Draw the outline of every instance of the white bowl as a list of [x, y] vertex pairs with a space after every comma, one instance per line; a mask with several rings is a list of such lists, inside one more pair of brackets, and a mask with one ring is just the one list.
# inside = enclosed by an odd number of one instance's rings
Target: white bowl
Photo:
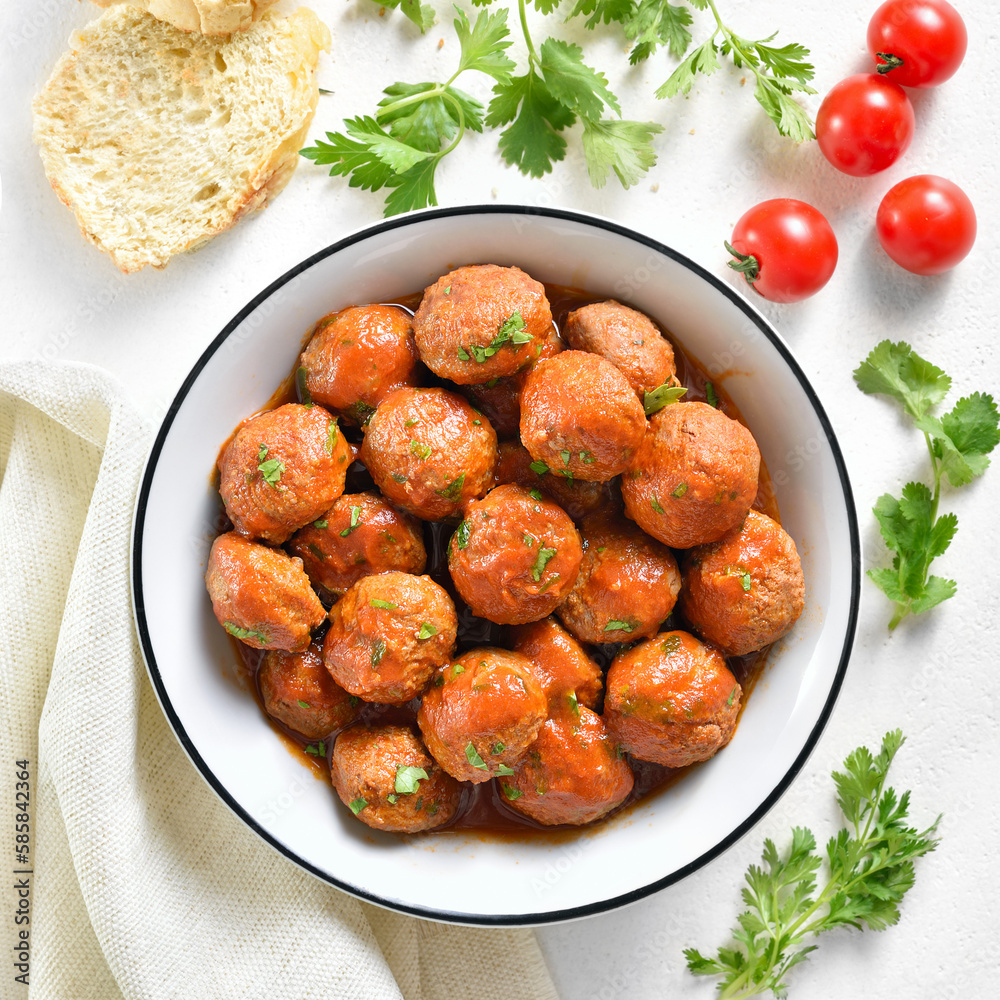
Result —
[[[305, 869], [352, 894], [394, 909], [440, 920], [478, 924], [536, 924], [573, 918], [626, 904], [685, 877], [734, 843], [771, 807], [802, 766], [830, 714], [847, 667], [859, 600], [860, 548], [850, 484], [832, 428], [813, 390], [783, 341], [738, 293], [672, 249], [601, 218], [560, 211], [490, 206], [427, 212], [381, 223], [330, 246], [281, 277], [246, 306], [208, 347], [180, 389], [154, 442], [137, 499], [133, 543], [133, 594], [137, 626], [150, 677], [164, 711], [187, 754], [219, 796], [262, 838]], [[462, 831], [408, 838], [374, 832], [349, 816], [328, 784], [315, 779], [275, 736], [251, 695], [233, 683], [233, 650], [213, 616], [202, 579], [220, 502], [208, 484], [220, 445], [243, 419], [262, 407], [294, 365], [304, 335], [317, 318], [335, 309], [421, 290], [451, 267], [474, 262], [516, 264], [538, 279], [621, 300], [657, 318], [723, 384], [755, 435], [774, 482], [783, 524], [799, 546], [806, 580], [806, 610], [791, 634], [772, 651], [730, 746], [675, 785], [601, 825], [557, 838], [505, 840]]]

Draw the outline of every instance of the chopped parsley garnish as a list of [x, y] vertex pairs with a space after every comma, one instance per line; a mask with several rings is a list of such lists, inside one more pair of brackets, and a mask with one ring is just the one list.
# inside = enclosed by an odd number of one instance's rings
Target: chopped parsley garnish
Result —
[[502, 785], [505, 797], [509, 801], [513, 801], [521, 797], [522, 793], [521, 791], [506, 784]]
[[466, 350], [460, 345], [457, 349], [457, 355], [460, 360], [466, 361], [471, 360], [470, 356]]
[[326, 746], [324, 741], [320, 741], [317, 745], [308, 744], [305, 748], [305, 752], [317, 757], [326, 757]]
[[506, 747], [504, 743], [497, 741], [491, 749], [491, 755], [498, 755], [504, 751]]
[[257, 469], [262, 475], [265, 481], [272, 486], [277, 484], [285, 470], [285, 464], [277, 459], [265, 459], [268, 452], [267, 445], [261, 444], [258, 454], [258, 464]]
[[350, 406], [347, 412], [356, 422], [360, 426], [366, 425], [375, 411], [376, 408], [360, 400]]
[[588, 450], [584, 450], [579, 453], [579, 457], [580, 461], [586, 464], [592, 464], [595, 460], [592, 452]]
[[732, 706], [738, 689], [738, 685], [733, 688], [727, 702], [727, 707]]
[[460, 498], [462, 489], [465, 481], [465, 473], [463, 472], [443, 489], [435, 492], [450, 502], [456, 502]]
[[263, 631], [250, 629], [246, 629], [228, 621], [224, 623], [224, 627], [230, 634], [239, 639], [244, 640], [252, 639], [264, 645], [269, 641], [267, 636]]
[[307, 385], [308, 371], [303, 365], [297, 369], [296, 376], [297, 391], [303, 405], [311, 408], [314, 404]]
[[577, 696], [574, 690], [568, 693], [567, 698], [571, 710], [575, 717], [580, 718], [580, 708]]
[[395, 804], [398, 800], [398, 796], [395, 794], [389, 794], [387, 797], [387, 801], [391, 804]]
[[553, 573], [549, 578], [539, 589], [539, 594], [544, 593], [548, 588], [554, 584], [561, 578], [561, 574], [557, 573]]
[[463, 520], [456, 530], [455, 535], [456, 543], [459, 549], [465, 549], [468, 543], [471, 531], [471, 523], [467, 520]]
[[684, 496], [688, 489], [688, 485], [686, 482], [682, 482], [672, 491], [670, 495], [675, 498], [680, 498]]
[[533, 580], [539, 582], [549, 561], [557, 554], [557, 550], [553, 548], [541, 547], [538, 553], [535, 564], [531, 571]]
[[429, 776], [424, 768], [414, 766], [398, 765], [395, 778], [394, 791], [399, 794], [411, 794], [416, 791], [420, 780], [426, 780]]
[[301, 707], [307, 709], [311, 707], [309, 703], [304, 701], [300, 699], [297, 699], [297, 704]]
[[719, 408], [719, 399], [711, 382], [706, 382], [705, 387], [707, 403], [715, 408]]
[[397, 472], [392, 472], [392, 478], [396, 483], [402, 484], [407, 482], [407, 478], [404, 474]]
[[375, 667], [379, 665], [386, 651], [386, 644], [384, 640], [380, 638], [373, 643], [371, 657], [371, 666]]
[[445, 288], [443, 293], [446, 295], [450, 295], [452, 286], [451, 287], [450, 285]]
[[564, 465], [568, 466], [570, 460], [571, 454], [568, 450], [561, 450], [560, 453], [560, 457]]
[[500, 776], [509, 776], [515, 773], [512, 769], [507, 766], [503, 764], [499, 764], [495, 772], [494, 773]]
[[332, 454], [337, 440], [338, 432], [338, 423], [336, 418], [329, 420], [326, 440], [324, 448], [327, 454]]
[[376, 599], [369, 599], [369, 605], [374, 608], [389, 610], [394, 610], [398, 609], [398, 605], [391, 602], [376, 598]]
[[651, 392], [645, 391], [643, 403], [646, 416], [651, 416], [666, 406], [679, 400], [688, 390], [684, 387], [671, 385], [665, 382]]
[[358, 797], [349, 804], [349, 807], [356, 817], [368, 805], [367, 801], [362, 797]]
[[432, 624], [427, 622], [423, 622], [417, 635], [418, 640], [426, 640], [438, 634], [438, 628]]
[[529, 490], [529, 494], [534, 500], [539, 501], [543, 499], [540, 491], [533, 488]]
[[681, 644], [680, 636], [675, 635], [670, 635], [661, 643], [661, 651], [668, 656], [670, 656], [680, 648]]
[[650, 506], [656, 513], [661, 514], [665, 514], [665, 512], [658, 500], [656, 496], [652, 496], [650, 500]]
[[268, 448], [265, 444], [261, 443], [259, 447], [258, 458], [258, 462], [261, 462], [265, 459], [268, 452]]
[[630, 633], [634, 630], [634, 626], [628, 622], [617, 620], [609, 620], [604, 629], [603, 632], [618, 631], [624, 631]]
[[452, 674], [453, 678], [465, 672], [465, 667], [461, 664], [452, 664]]
[[523, 537], [523, 541], [526, 546], [530, 548], [533, 547], [535, 540], [532, 536], [525, 534]]
[[324, 519], [320, 519], [313, 522], [313, 527], [321, 530], [328, 528], [328, 520]]
[[475, 419], [471, 422], [476, 426], [480, 426], [482, 425], [482, 421], [478, 419]]
[[529, 468], [539, 476], [543, 475], [549, 472], [549, 466], [543, 461], [537, 460], [530, 463]]
[[750, 592], [751, 588], [751, 576], [749, 572], [743, 572], [740, 577], [741, 585], [744, 592]]
[[404, 424], [404, 428], [409, 428], [419, 423], [419, 420], [415, 418], [411, 418], [406, 420]]
[[465, 755], [467, 760], [470, 765], [477, 769], [488, 770], [487, 766], [471, 741], [465, 746]]
[[410, 452], [422, 460], [425, 460], [430, 457], [432, 453], [432, 449], [425, 444], [416, 440], [411, 440], [410, 445]]
[[339, 532], [341, 537], [346, 537], [350, 535], [352, 531], [358, 527], [360, 521], [361, 507], [356, 505], [351, 507], [350, 524]]

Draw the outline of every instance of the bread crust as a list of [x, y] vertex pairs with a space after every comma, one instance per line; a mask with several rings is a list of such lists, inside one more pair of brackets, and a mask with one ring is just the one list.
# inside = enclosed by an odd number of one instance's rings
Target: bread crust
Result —
[[155, 17], [187, 32], [197, 31], [210, 36], [222, 36], [246, 29], [264, 13], [277, 0], [92, 0], [100, 7], [106, 8], [122, 3], [128, 3], [147, 11]]
[[73, 211], [86, 238], [111, 256], [120, 269], [128, 274], [148, 265], [163, 267], [174, 253], [197, 248], [250, 212], [265, 206], [288, 182], [298, 161], [319, 98], [315, 72], [319, 52], [329, 48], [330, 32], [311, 10], [303, 7], [286, 17], [269, 10], [245, 31], [220, 39], [184, 32], [131, 5], [116, 5], [74, 36], [33, 106], [34, 131], [48, 179], [60, 199]]

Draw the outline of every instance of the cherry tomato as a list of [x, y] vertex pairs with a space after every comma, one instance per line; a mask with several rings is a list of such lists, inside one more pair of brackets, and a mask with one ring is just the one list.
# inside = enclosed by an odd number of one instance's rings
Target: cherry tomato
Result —
[[968, 41], [966, 27], [960, 15], [947, 0], [887, 0], [874, 14], [868, 27], [867, 42], [869, 51], [879, 64], [878, 71], [900, 85], [912, 87], [932, 87], [943, 83], [956, 72], [966, 53]]
[[832, 276], [838, 259], [838, 247], [835, 235], [827, 219], [815, 207], [795, 199], [783, 198], [765, 201], [748, 210], [739, 220], [733, 230], [731, 243], [725, 246], [737, 259], [729, 262], [730, 266], [742, 273], [753, 289], [765, 298], [778, 302], [794, 302], [810, 296], [820, 290]]
[[876, 219], [877, 234], [882, 247], [891, 258], [904, 269], [920, 275], [938, 274], [955, 266], [970, 252], [976, 238], [977, 224], [974, 208], [966, 194], [954, 183], [938, 176], [926, 174], [913, 176], [898, 183], [887, 192], [879, 207]]
[[908, 147], [913, 136], [915, 119], [911, 103], [900, 86], [876, 74], [857, 74], [846, 78], [833, 87], [822, 102], [816, 118], [816, 135], [821, 150], [831, 164], [841, 171], [854, 176], [868, 176], [881, 171], [893, 164]]

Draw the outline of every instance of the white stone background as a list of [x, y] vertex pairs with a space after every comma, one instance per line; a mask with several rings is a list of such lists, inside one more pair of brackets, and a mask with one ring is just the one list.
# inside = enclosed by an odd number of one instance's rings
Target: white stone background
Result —
[[[890, 402], [860, 394], [850, 373], [881, 337], [903, 338], [954, 377], [954, 395], [1000, 388], [997, 328], [998, 191], [995, 155], [998, 133], [997, 8], [987, 0], [960, 3], [971, 36], [968, 57], [957, 75], [939, 90], [911, 92], [917, 119], [916, 139], [900, 163], [876, 178], [852, 179], [829, 168], [814, 143], [799, 147], [777, 135], [734, 70], [725, 68], [684, 99], [658, 103], [651, 94], [672, 66], [664, 52], [631, 71], [613, 30], [589, 34], [554, 15], [543, 20], [549, 32], [585, 43], [588, 59], [606, 71], [628, 117], [662, 122], [657, 165], [637, 188], [592, 190], [577, 149], [544, 180], [528, 180], [501, 164], [494, 135], [469, 136], [439, 170], [438, 193], [442, 206], [495, 201], [565, 207], [600, 213], [672, 245], [737, 286], [721, 244], [742, 212], [765, 197], [794, 196], [815, 204], [833, 223], [840, 245], [839, 267], [827, 288], [804, 304], [770, 305], [748, 291], [792, 347], [832, 418], [852, 477], [868, 565], [887, 562], [870, 509], [878, 494], [930, 475], [923, 442]], [[709, 950], [724, 942], [738, 910], [743, 873], [768, 835], [784, 845], [791, 825], [809, 824], [823, 843], [839, 821], [828, 773], [860, 742], [874, 746], [887, 729], [901, 727], [909, 738], [893, 769], [896, 788], [913, 788], [913, 819], [923, 825], [943, 811], [941, 846], [921, 862], [899, 925], [882, 934], [839, 931], [824, 937], [812, 959], [792, 973], [793, 998], [983, 998], [995, 995], [1000, 877], [996, 669], [1000, 554], [995, 525], [1000, 472], [993, 468], [971, 487], [945, 491], [942, 508], [958, 512], [960, 531], [936, 571], [959, 579], [958, 596], [889, 636], [887, 601], [866, 581], [853, 659], [832, 720], [801, 774], [770, 813], [731, 850], [675, 887], [616, 912], [538, 931], [559, 992], [568, 999], [711, 997], [712, 984], [686, 974], [680, 949], [691, 944]], [[81, 359], [109, 368], [150, 416], [159, 417], [204, 347], [245, 302], [296, 262], [381, 216], [381, 196], [359, 191], [306, 162], [273, 205], [194, 254], [126, 278], [80, 236], [73, 218], [50, 190], [31, 140], [29, 104], [74, 30], [96, 14], [92, 5], [61, 0], [5, 0], [0, 9], [0, 141], [3, 204], [0, 212], [1, 358]], [[383, 85], [449, 76], [459, 53], [448, 4], [434, 0], [440, 21], [423, 37], [402, 17], [365, 0], [313, 0], [334, 34], [333, 52], [321, 60], [320, 83], [335, 95], [322, 98], [312, 135], [335, 129], [343, 117], [371, 112]], [[971, 255], [954, 272], [935, 278], [918, 278], [899, 269], [882, 253], [873, 231], [876, 208], [886, 189], [905, 176], [935, 172], [959, 182], [978, 209], [979, 239]], [[742, 35], [800, 41], [812, 50], [820, 96], [843, 76], [868, 69], [864, 34], [876, 0], [792, 4], [778, 0], [720, 0], [728, 20]], [[484, 100], [489, 92], [470, 74], [461, 84]], [[696, 15], [696, 33], [708, 28], [706, 15]], [[815, 113], [821, 96], [805, 100]]]

